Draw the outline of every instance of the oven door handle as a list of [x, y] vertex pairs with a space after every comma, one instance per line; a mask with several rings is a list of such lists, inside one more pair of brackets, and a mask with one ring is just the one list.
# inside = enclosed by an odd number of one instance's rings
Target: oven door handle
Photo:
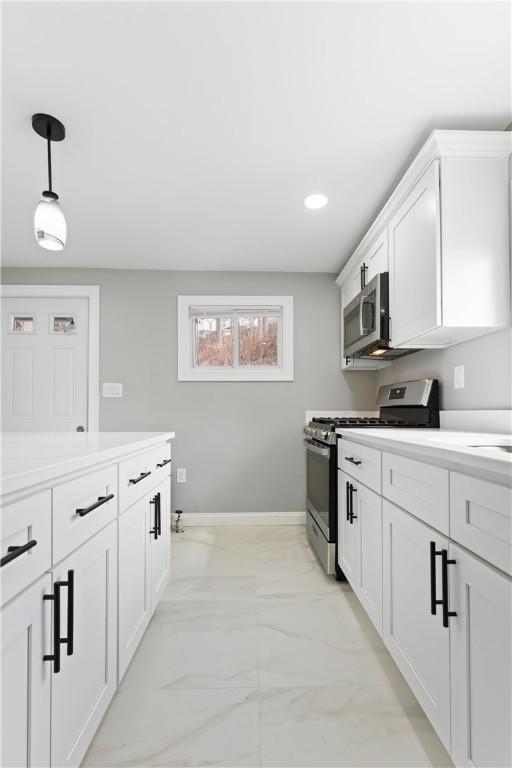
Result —
[[304, 444], [308, 450], [321, 456], [326, 458], [330, 458], [330, 448], [323, 448], [315, 445], [304, 439]]

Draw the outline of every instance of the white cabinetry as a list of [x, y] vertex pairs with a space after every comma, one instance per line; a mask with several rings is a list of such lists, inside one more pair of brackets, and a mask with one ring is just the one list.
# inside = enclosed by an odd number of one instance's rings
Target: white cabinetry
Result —
[[383, 640], [447, 749], [450, 750], [450, 677], [449, 634], [442, 624], [440, 613], [440, 606], [436, 606], [436, 615], [431, 614], [431, 599], [433, 586], [437, 600], [442, 588], [440, 577], [435, 578], [431, 571], [430, 554], [431, 541], [435, 543], [437, 553], [447, 546], [447, 541], [421, 522], [384, 500], [383, 505]]
[[121, 680], [150, 620], [151, 610], [149, 587], [149, 549], [148, 542], [150, 527], [150, 511], [147, 498], [138, 501], [120, 516], [119, 523], [119, 647], [118, 654], [119, 682]]
[[[7, 766], [30, 766], [64, 768], [79, 766], [117, 687], [118, 675], [122, 676], [165, 589], [170, 573], [170, 435], [161, 435], [151, 448], [140, 451], [140, 440], [129, 440], [119, 448], [120, 455], [101, 456], [92, 468], [90, 455], [84, 454], [84, 465], [63, 476], [53, 476], [56, 443], [52, 442], [52, 460], [48, 467], [39, 468], [33, 485], [15, 484], [2, 498], [1, 571], [1, 633], [2, 655], [1, 764]], [[93, 456], [102, 440], [111, 451], [112, 436], [99, 436], [93, 440]], [[118, 473], [122, 480], [124, 503], [118, 506]], [[66, 435], [62, 458], [68, 457], [69, 443]], [[41, 471], [50, 471], [45, 482], [41, 481]]]
[[[502, 485], [390, 452], [357, 443], [351, 434], [349, 441], [343, 436], [338, 445], [339, 473], [338, 528], [338, 560], [357, 597], [378, 629], [382, 615], [382, 637], [389, 651], [457, 766], [508, 767], [512, 764], [512, 585], [511, 487], [505, 478]], [[377, 455], [382, 461], [382, 496], [366, 487], [365, 482], [378, 491], [381, 477], [376, 468], [380, 466]], [[380, 612], [380, 587], [382, 583], [382, 607]]]
[[454, 562], [450, 567], [450, 607], [457, 615], [450, 618], [451, 677], [452, 757], [457, 766], [498, 766], [506, 768], [512, 764], [512, 719], [511, 692], [512, 670], [511, 658], [512, 650], [512, 581], [456, 545], [450, 544], [449, 555]]
[[389, 295], [391, 326], [391, 343], [395, 348], [438, 327], [441, 321], [441, 282], [439, 161], [434, 161], [413, 188], [392, 219], [389, 225], [390, 256]]
[[[117, 532], [115, 521], [77, 550], [59, 565], [54, 574], [54, 582], [65, 581], [68, 585], [63, 591], [61, 605], [60, 638], [69, 637], [71, 625], [73, 638], [72, 654], [68, 656], [69, 644], [62, 645], [61, 670], [53, 673], [52, 688], [52, 765], [61, 767], [79, 765], [116, 689], [117, 680], [116, 657], [117, 597]], [[73, 574], [74, 589], [69, 586], [69, 574]], [[57, 639], [54, 635], [53, 641], [54, 647]]]
[[154, 611], [167, 585], [170, 574], [170, 478], [160, 484], [155, 490], [151, 500], [151, 504], [155, 518], [150, 528], [154, 525], [157, 529], [157, 535], [150, 535], [149, 540], [150, 587], [152, 612]]
[[119, 527], [119, 653], [118, 661], [119, 671], [119, 680], [121, 680], [168, 582], [170, 574], [170, 516], [171, 512], [170, 491], [170, 478], [168, 477], [149, 494], [138, 501], [120, 516]]
[[339, 528], [338, 543], [338, 564], [344, 573], [364, 608], [380, 634], [382, 634], [382, 524], [381, 497], [338, 469], [338, 522]]
[[[413, 161], [337, 279], [342, 295], [342, 309], [357, 293], [360, 267], [367, 265], [366, 281], [378, 272], [389, 271], [390, 347], [408, 349], [444, 347], [508, 326], [510, 317], [509, 210], [509, 162], [512, 149], [512, 135], [505, 131], [434, 131]], [[374, 361], [345, 361], [342, 341], [342, 367], [378, 367]]]
[[2, 645], [1, 668], [2, 674], [1, 739], [1, 765], [19, 768], [26, 766], [50, 766], [50, 693], [51, 667], [49, 662], [43, 662], [43, 656], [50, 651], [51, 606], [43, 601], [43, 595], [52, 593], [51, 576], [45, 575], [2, 609], [0, 614]]

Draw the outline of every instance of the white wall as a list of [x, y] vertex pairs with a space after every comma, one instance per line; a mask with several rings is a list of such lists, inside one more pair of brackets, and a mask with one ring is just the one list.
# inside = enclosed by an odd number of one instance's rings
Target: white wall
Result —
[[[63, 269], [10, 269], [2, 271], [3, 283], [98, 284], [101, 290], [100, 381], [124, 383], [123, 399], [100, 399], [100, 430], [176, 430], [175, 465], [187, 468], [188, 484], [174, 486], [174, 506], [188, 512], [295, 511], [304, 509], [305, 485], [302, 431], [305, 409], [373, 409], [375, 402], [375, 373], [341, 373], [339, 356], [340, 296], [332, 275], [303, 273], [205, 272]], [[294, 382], [235, 383], [177, 382], [176, 315], [177, 294], [258, 294], [294, 295], [295, 375]]]

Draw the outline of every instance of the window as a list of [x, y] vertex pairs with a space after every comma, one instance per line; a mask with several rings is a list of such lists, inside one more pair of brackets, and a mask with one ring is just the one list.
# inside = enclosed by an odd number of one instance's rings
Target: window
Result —
[[209, 296], [178, 296], [178, 381], [266, 381], [293, 380], [293, 297]]
[[35, 331], [35, 323], [33, 314], [10, 314], [10, 324], [9, 333], [17, 333], [33, 334]]

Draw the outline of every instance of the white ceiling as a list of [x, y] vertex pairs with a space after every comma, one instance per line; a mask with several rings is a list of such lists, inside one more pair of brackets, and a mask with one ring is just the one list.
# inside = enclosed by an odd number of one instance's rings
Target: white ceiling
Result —
[[[349, 255], [408, 162], [433, 128], [504, 129], [510, 121], [510, 9], [509, 2], [375, 2], [259, 2], [42, 2], [3, 2], [3, 257], [4, 265], [232, 270], [337, 271]], [[68, 223], [68, 246], [59, 254], [43, 251], [33, 240], [32, 216], [40, 192], [47, 187], [44, 142], [31, 130], [30, 115], [39, 111], [52, 113], [67, 125], [67, 140], [54, 146], [54, 189], [59, 193]], [[331, 203], [322, 211], [307, 211], [300, 202], [304, 195], [318, 190], [327, 194]]]

